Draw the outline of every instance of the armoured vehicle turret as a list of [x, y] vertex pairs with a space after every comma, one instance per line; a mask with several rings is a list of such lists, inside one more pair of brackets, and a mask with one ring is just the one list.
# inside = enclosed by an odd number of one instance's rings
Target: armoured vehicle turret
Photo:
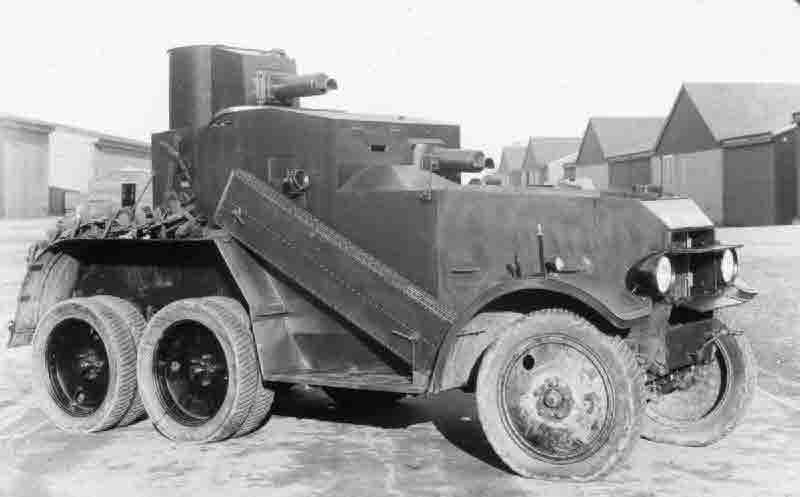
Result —
[[491, 446], [511, 470], [528, 477], [584, 480], [601, 477], [625, 459], [640, 436], [667, 444], [706, 445], [721, 439], [741, 419], [754, 387], [755, 367], [746, 337], [717, 318], [718, 309], [747, 302], [757, 294], [739, 277], [738, 247], [718, 241], [712, 222], [691, 199], [657, 193], [589, 191], [571, 188], [521, 188], [459, 184], [459, 174], [493, 167], [481, 151], [461, 149], [458, 125], [405, 116], [360, 114], [301, 106], [300, 99], [338, 89], [338, 83], [325, 74], [297, 75], [295, 62], [280, 50], [260, 51], [218, 46], [190, 46], [170, 50], [170, 130], [153, 135], [153, 192], [168, 205], [160, 212], [81, 221], [33, 249], [11, 330], [9, 346], [33, 345], [34, 382], [43, 410], [65, 431], [94, 432], [131, 424], [147, 415], [161, 434], [174, 440], [208, 442], [249, 434], [266, 421], [276, 391], [289, 384], [321, 386], [341, 407], [369, 410], [389, 407], [404, 396], [433, 395], [453, 388], [474, 392], [481, 423]]

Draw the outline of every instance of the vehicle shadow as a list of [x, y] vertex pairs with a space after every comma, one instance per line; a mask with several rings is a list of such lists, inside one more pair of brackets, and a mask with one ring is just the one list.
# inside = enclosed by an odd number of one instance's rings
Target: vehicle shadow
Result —
[[296, 386], [289, 391], [280, 393], [276, 398], [273, 408], [272, 415], [334, 422], [391, 429], [403, 428], [430, 422], [442, 435], [449, 442], [471, 456], [504, 471], [511, 472], [496, 455], [487, 440], [481, 427], [473, 395], [455, 391], [447, 392], [431, 398], [407, 398], [390, 407], [372, 410], [367, 404], [362, 408], [339, 409], [320, 389]]
[[497, 456], [486, 438], [478, 416], [474, 395], [464, 393], [460, 391], [450, 391], [424, 401], [429, 405], [432, 421], [437, 430], [452, 444], [473, 457], [496, 468], [510, 473], [511, 471]]

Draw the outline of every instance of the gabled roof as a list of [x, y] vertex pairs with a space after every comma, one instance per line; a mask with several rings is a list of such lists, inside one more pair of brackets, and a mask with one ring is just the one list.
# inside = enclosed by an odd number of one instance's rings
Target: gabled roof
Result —
[[665, 119], [661, 117], [592, 117], [586, 130], [593, 128], [606, 159], [618, 156], [647, 152], [654, 149]]
[[551, 162], [570, 154], [577, 153], [581, 141], [581, 137], [531, 137], [528, 142], [526, 153], [522, 164], [522, 168], [528, 170], [532, 170], [544, 167]]
[[24, 127], [30, 129], [36, 129], [42, 132], [49, 133], [58, 130], [74, 133], [97, 139], [107, 144], [117, 144], [137, 150], [149, 151], [150, 147], [150, 143], [143, 141], [116, 136], [71, 125], [51, 122], [14, 115], [6, 113], [0, 113], [0, 126], [9, 126]]
[[800, 110], [800, 84], [772, 83], [684, 83], [683, 87], [702, 116], [715, 139], [721, 141], [746, 136], [777, 132], [792, 124], [792, 113]]
[[498, 173], [509, 173], [514, 170], [521, 168], [524, 160], [527, 148], [527, 144], [521, 144], [517, 143], [502, 148], [500, 164], [497, 170]]

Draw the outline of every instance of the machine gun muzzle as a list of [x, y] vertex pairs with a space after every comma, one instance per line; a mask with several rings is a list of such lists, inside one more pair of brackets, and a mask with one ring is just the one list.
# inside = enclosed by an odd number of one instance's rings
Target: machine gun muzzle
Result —
[[485, 169], [494, 169], [494, 162], [491, 158], [487, 158], [483, 152], [475, 150], [448, 148], [428, 143], [422, 143], [413, 145], [413, 163], [422, 169], [431, 171], [460, 184], [462, 172], [472, 173], [479, 172]]
[[291, 76], [273, 77], [270, 81], [268, 89], [268, 97], [271, 100], [286, 101], [301, 97], [326, 94], [329, 91], [338, 89], [338, 82], [324, 73], [311, 73], [311, 74]]
[[426, 152], [426, 158], [436, 170], [444, 174], [459, 172], [481, 172], [485, 167], [492, 168], [493, 164], [492, 160], [486, 158], [483, 152], [475, 150], [445, 148], [441, 147], [433, 147]]

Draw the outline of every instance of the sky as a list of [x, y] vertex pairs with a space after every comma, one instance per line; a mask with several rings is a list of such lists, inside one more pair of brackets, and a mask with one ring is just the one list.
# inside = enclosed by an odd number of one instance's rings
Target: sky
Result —
[[0, 31], [0, 111], [149, 141], [150, 133], [168, 128], [168, 48], [182, 45], [216, 43], [259, 49], [283, 48], [297, 61], [300, 72], [327, 72], [339, 81], [339, 91], [303, 100], [305, 106], [422, 117], [461, 124], [462, 147], [482, 149], [497, 159], [502, 146], [532, 136], [581, 136], [589, 116], [666, 116], [682, 81], [766, 81], [799, 83], [800, 6], [796, 0], [713, 0], [459, 1], [326, 1], [262, 2], [230, 0], [211, 2], [151, 1], [55, 2], [7, 1]]

